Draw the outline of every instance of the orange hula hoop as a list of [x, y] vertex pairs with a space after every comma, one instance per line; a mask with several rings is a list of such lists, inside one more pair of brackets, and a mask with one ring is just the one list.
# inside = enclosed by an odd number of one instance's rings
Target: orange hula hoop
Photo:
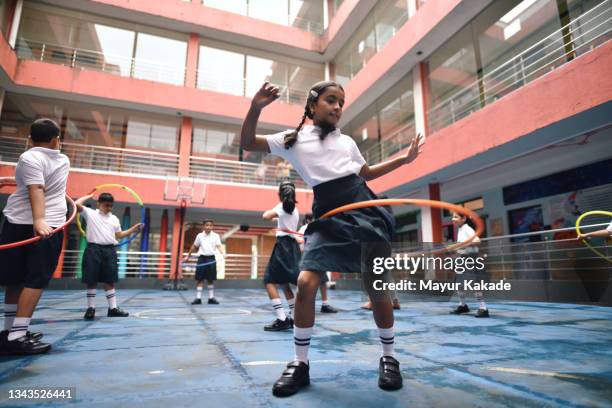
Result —
[[419, 199], [377, 199], [348, 204], [329, 211], [319, 218], [327, 218], [340, 213], [352, 210], [369, 207], [382, 206], [413, 205], [421, 207], [431, 207], [450, 210], [456, 212], [469, 218], [476, 224], [476, 229], [474, 234], [465, 241], [460, 243], [456, 243], [440, 249], [428, 252], [420, 253], [421, 254], [426, 254], [430, 253], [434, 254], [453, 251], [459, 248], [467, 246], [484, 232], [484, 221], [473, 211], [461, 206], [445, 202], [435, 200]]

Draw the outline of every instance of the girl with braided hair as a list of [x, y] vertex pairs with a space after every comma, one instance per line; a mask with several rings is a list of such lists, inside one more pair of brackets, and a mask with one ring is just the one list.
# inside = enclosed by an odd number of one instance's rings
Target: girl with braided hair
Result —
[[[296, 204], [295, 187], [292, 182], [284, 181], [279, 186], [279, 196], [280, 202], [272, 209], [264, 212], [262, 218], [269, 220], [277, 219], [276, 241], [264, 276], [264, 283], [275, 313], [276, 319], [270, 324], [264, 327], [264, 331], [278, 331], [289, 330], [293, 328], [293, 322], [291, 315], [294, 305], [294, 296], [289, 284], [297, 285], [297, 280], [299, 273], [300, 249], [295, 236], [291, 231], [296, 232], [299, 220], [299, 214]], [[289, 308], [289, 315], [285, 313], [276, 285], [281, 285], [283, 289]]]
[[[392, 215], [382, 207], [372, 207], [343, 212], [325, 219], [319, 218], [325, 213], [342, 205], [378, 198], [366, 185], [366, 180], [376, 179], [416, 159], [422, 139], [420, 135], [413, 140], [406, 153], [373, 166], [367, 164], [353, 139], [341, 133], [337, 126], [342, 114], [345, 96], [342, 86], [332, 81], [322, 81], [313, 85], [309, 92], [301, 121], [295, 129], [267, 136], [257, 136], [255, 133], [261, 110], [279, 97], [279, 88], [266, 82], [254, 96], [241, 130], [241, 148], [249, 150], [270, 152], [287, 160], [314, 191], [313, 212], [315, 219], [306, 229], [306, 243], [300, 266], [294, 316], [294, 337], [295, 359], [289, 363], [279, 379], [273, 384], [273, 395], [278, 396], [289, 396], [310, 384], [308, 352], [314, 321], [315, 297], [322, 275], [327, 271], [350, 273], [362, 273], [362, 282], [374, 282], [371, 278], [373, 258], [391, 255]], [[364, 284], [372, 301], [373, 314], [383, 350], [379, 363], [379, 387], [386, 390], [395, 390], [402, 387], [402, 378], [398, 362], [394, 357], [393, 310], [391, 297], [375, 291], [371, 284]], [[312, 125], [306, 125], [306, 119], [311, 119]]]

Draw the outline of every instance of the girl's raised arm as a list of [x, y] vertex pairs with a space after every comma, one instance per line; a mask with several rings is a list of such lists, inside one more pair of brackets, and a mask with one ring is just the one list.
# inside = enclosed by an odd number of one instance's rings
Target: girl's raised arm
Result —
[[251, 106], [243, 122], [241, 133], [241, 148], [251, 151], [261, 151], [270, 152], [267, 140], [265, 137], [256, 135], [257, 124], [262, 109], [271, 103], [279, 97], [279, 88], [267, 82], [265, 82], [252, 99]]

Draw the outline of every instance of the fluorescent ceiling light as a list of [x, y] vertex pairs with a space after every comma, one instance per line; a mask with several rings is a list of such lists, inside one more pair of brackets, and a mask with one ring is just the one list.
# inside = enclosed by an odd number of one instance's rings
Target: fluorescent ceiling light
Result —
[[539, 0], [524, 0], [499, 19], [503, 23], [507, 24], [509, 23]]

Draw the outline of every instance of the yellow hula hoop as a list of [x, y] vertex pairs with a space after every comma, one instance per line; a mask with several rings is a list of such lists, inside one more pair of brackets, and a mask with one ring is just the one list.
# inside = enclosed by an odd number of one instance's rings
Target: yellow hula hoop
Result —
[[[93, 194], [95, 191], [100, 190], [106, 188], [119, 188], [124, 190], [131, 194], [136, 200], [139, 205], [143, 207], [144, 205], [139, 195], [132, 189], [124, 185], [118, 184], [109, 183], [107, 184], [102, 184], [95, 187], [89, 194]], [[86, 236], [86, 232], [82, 226], [80, 214], [77, 214], [76, 221], [77, 226], [80, 232], [84, 236]]]
[[[579, 216], [576, 222], [576, 231], [579, 236], [581, 234], [580, 225], [581, 221], [586, 217], [592, 215], [603, 215], [612, 216], [612, 212], [594, 210], [596, 211], [590, 211], [586, 212]], [[582, 239], [582, 242], [593, 252], [602, 258], [608, 261], [608, 262], [612, 263], [612, 259], [603, 254], [595, 248], [590, 245], [585, 239]]]

